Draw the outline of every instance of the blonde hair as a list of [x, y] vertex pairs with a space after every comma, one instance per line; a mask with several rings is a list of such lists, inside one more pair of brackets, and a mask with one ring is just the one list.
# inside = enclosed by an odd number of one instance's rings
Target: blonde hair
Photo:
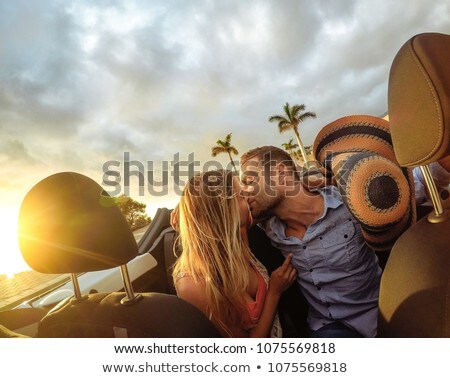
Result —
[[[174, 267], [173, 275], [175, 280], [180, 273], [186, 273], [196, 282], [201, 282], [205, 284], [208, 309], [211, 318], [215, 321], [231, 336], [231, 327], [243, 327], [243, 315], [247, 310], [244, 298], [249, 282], [248, 264], [255, 260], [249, 249], [244, 243], [240, 233], [240, 214], [238, 202], [233, 189], [233, 172], [224, 170], [206, 172], [192, 178], [185, 188], [179, 204], [179, 239], [181, 240], [182, 252]], [[220, 319], [226, 319], [226, 325]]]

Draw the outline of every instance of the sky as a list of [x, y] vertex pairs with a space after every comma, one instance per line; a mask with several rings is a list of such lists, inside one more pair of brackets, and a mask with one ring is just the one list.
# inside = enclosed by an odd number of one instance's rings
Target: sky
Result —
[[[430, 31], [450, 34], [450, 3], [445, 0], [424, 1], [414, 0], [374, 0], [182, 1], [16, 1], [0, 0], [0, 230], [4, 241], [0, 257], [0, 273], [21, 270], [21, 264], [14, 230], [20, 205], [28, 190], [45, 177], [61, 171], [74, 171], [87, 175], [110, 191], [124, 188], [104, 184], [104, 166], [113, 161], [120, 165], [114, 169], [123, 177], [125, 156], [142, 163], [146, 171], [152, 163], [155, 178], [160, 178], [166, 161], [170, 169], [176, 153], [184, 161], [193, 153], [201, 171], [206, 161], [216, 160], [226, 167], [227, 156], [210, 157], [215, 141], [232, 132], [232, 144], [242, 153], [257, 146], [287, 142], [292, 135], [278, 133], [277, 126], [268, 122], [268, 116], [281, 113], [285, 103], [306, 105], [306, 110], [316, 112], [317, 118], [305, 121], [299, 130], [305, 145], [310, 145], [321, 128], [335, 119], [352, 114], [383, 115], [387, 110], [387, 86], [390, 66], [396, 53], [407, 40], [416, 34]], [[152, 193], [147, 188], [139, 193], [137, 177], [131, 178], [129, 195], [147, 205], [147, 212], [152, 216], [158, 207], [171, 207], [179, 201], [170, 174], [168, 187], [156, 189], [164, 195]]]

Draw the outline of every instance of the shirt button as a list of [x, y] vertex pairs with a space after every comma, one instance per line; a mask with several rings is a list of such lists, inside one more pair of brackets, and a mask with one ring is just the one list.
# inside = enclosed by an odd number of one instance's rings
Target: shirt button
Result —
[[304, 249], [306, 249], [306, 246], [301, 247]]
[[321, 288], [321, 287], [317, 287], [317, 288], [320, 292]]
[[313, 269], [310, 269], [309, 272], [313, 272]]
[[324, 237], [319, 237], [320, 240], [324, 239], [322, 238]]
[[346, 234], [345, 233], [344, 238], [348, 238], [348, 235]]

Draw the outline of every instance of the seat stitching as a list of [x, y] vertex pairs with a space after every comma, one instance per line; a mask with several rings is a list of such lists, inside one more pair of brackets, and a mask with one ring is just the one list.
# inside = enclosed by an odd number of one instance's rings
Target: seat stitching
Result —
[[[438, 136], [440, 140], [442, 138], [443, 130], [442, 119], [440, 115], [439, 108], [439, 102], [436, 97], [435, 93], [435, 89], [430, 80], [419, 59], [413, 48], [412, 40], [408, 47], [413, 58], [416, 64], [426, 81], [433, 97], [436, 108], [436, 112], [438, 117], [438, 129], [439, 131]], [[425, 159], [429, 158], [435, 153], [438, 148], [439, 144], [437, 141], [433, 149], [426, 157], [411, 163], [412, 164], [420, 164]]]

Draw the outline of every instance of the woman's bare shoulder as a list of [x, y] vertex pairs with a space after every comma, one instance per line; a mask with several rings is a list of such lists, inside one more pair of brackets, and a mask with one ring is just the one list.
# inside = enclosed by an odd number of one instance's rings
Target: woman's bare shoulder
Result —
[[188, 275], [184, 275], [176, 281], [175, 285], [177, 296], [191, 303], [204, 312], [207, 307], [207, 302], [205, 292], [205, 287], [204, 283], [194, 279]]

